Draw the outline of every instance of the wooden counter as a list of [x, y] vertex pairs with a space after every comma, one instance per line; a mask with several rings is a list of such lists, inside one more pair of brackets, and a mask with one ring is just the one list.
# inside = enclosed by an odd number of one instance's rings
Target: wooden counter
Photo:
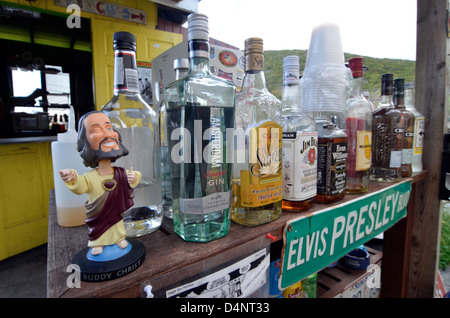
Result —
[[[265, 236], [269, 233], [278, 240], [282, 240], [283, 228], [288, 220], [298, 217], [301, 213], [293, 213], [283, 212], [281, 217], [275, 221], [255, 227], [246, 227], [232, 223], [228, 235], [220, 239], [207, 243], [200, 243], [186, 242], [173, 232], [172, 221], [165, 218], [161, 227], [155, 232], [140, 238], [146, 249], [146, 255], [144, 263], [138, 269], [124, 277], [110, 281], [97, 283], [81, 281], [81, 288], [68, 288], [66, 281], [72, 271], [66, 272], [67, 267], [75, 253], [85, 247], [87, 243], [87, 230], [85, 226], [66, 228], [59, 226], [56, 221], [56, 211], [53, 192], [50, 196], [48, 242], [47, 297], [141, 297], [140, 286], [142, 282], [206, 259], [239, 247], [250, 241], [265, 239], [268, 243], [272, 242]], [[375, 192], [393, 184], [371, 182], [369, 193]], [[331, 205], [314, 204], [310, 210], [303, 213], [308, 214]], [[423, 172], [412, 176], [413, 184], [425, 178], [427, 172]], [[334, 204], [339, 204], [356, 199], [362, 195], [346, 195], [344, 199]], [[392, 270], [398, 272], [396, 268], [387, 269], [388, 272]], [[391, 243], [385, 240], [385, 244], [389, 245]]]

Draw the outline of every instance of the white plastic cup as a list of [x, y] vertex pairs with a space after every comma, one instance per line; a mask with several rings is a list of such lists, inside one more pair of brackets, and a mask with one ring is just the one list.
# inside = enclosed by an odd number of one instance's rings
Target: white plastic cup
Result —
[[318, 67], [326, 65], [337, 65], [344, 67], [345, 61], [342, 46], [339, 26], [331, 23], [327, 23], [318, 26], [313, 29], [310, 41], [305, 67], [305, 69], [312, 67]]

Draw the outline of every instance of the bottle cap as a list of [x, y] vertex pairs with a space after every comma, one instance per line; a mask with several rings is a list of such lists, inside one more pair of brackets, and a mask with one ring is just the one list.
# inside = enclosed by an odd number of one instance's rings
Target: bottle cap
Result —
[[189, 60], [186, 58], [182, 58], [178, 59], [175, 59], [173, 65], [174, 70], [179, 69], [189, 69]]
[[394, 80], [394, 95], [396, 95], [402, 97], [404, 96], [405, 83], [405, 79], [403, 78], [399, 78]]
[[244, 56], [245, 58], [245, 72], [250, 70], [255, 71], [263, 71], [264, 67], [263, 41], [261, 38], [253, 37], [254, 38], [249, 38], [245, 40]]
[[70, 106], [68, 124], [68, 128], [67, 132], [57, 134], [57, 141], [60, 142], [73, 143], [77, 143], [78, 135], [77, 131], [75, 129], [75, 118], [73, 106]]
[[127, 49], [131, 50], [136, 51], [136, 40], [134, 34], [128, 32], [122, 31], [118, 31], [120, 32], [115, 32], [113, 38], [113, 46], [114, 50], [121, 49]]
[[393, 74], [391, 73], [384, 73], [386, 74], [382, 74], [381, 87], [381, 91], [383, 95], [383, 93], [386, 95], [392, 95], [393, 91]]
[[363, 77], [363, 58], [361, 57], [357, 57], [349, 59], [349, 66], [352, 72], [353, 79], [354, 78]]
[[299, 83], [300, 75], [300, 66], [299, 57], [294, 55], [292, 56], [287, 56], [283, 58], [283, 76], [284, 84], [295, 84]]
[[209, 36], [208, 17], [204, 14], [198, 13], [194, 13], [189, 15], [187, 19], [188, 21], [188, 40], [200, 39], [201, 40], [209, 40]]

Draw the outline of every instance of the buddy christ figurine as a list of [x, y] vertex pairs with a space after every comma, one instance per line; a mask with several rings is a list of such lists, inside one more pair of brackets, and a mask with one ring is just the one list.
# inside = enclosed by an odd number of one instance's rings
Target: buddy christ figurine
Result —
[[141, 178], [141, 172], [133, 171], [133, 167], [128, 171], [121, 167], [110, 165], [120, 157], [128, 155], [128, 151], [122, 143], [120, 134], [114, 130], [108, 116], [100, 111], [93, 111], [83, 115], [79, 122], [77, 149], [84, 161], [84, 165], [95, 168], [79, 176], [74, 169], [62, 169], [59, 173], [66, 186], [75, 194], [88, 194], [88, 200], [85, 204], [87, 210], [86, 221], [88, 232], [90, 253], [87, 257], [95, 260], [95, 256], [101, 256], [105, 248], [117, 244], [119, 253], [130, 249], [129, 242], [125, 239], [126, 231], [123, 220], [122, 214], [133, 205], [133, 189], [139, 182]]

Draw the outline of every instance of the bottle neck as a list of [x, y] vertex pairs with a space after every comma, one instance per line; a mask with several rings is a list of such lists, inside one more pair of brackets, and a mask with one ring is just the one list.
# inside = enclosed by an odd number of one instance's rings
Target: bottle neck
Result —
[[188, 74], [189, 70], [187, 69], [175, 69], [175, 78], [176, 80], [180, 79], [184, 77]]
[[139, 88], [138, 75], [136, 63], [136, 53], [132, 50], [119, 49], [115, 51], [114, 74], [114, 95], [118, 95], [120, 93], [139, 94]]
[[288, 110], [292, 111], [297, 112], [301, 111], [301, 96], [299, 84], [293, 83], [291, 84], [286, 84], [283, 86], [281, 102], [284, 111]]
[[193, 73], [193, 72], [197, 73], [199, 72], [208, 74], [210, 73], [209, 64], [209, 60], [210, 50], [209, 41], [205, 40], [196, 39], [188, 41], [188, 47], [190, 67], [189, 73]]
[[352, 80], [350, 95], [351, 96], [355, 97], [358, 96], [362, 97], [363, 93], [363, 77], [354, 77]]
[[394, 97], [394, 106], [397, 108], [405, 108], [405, 104], [404, 95], [402, 94], [395, 94]]

